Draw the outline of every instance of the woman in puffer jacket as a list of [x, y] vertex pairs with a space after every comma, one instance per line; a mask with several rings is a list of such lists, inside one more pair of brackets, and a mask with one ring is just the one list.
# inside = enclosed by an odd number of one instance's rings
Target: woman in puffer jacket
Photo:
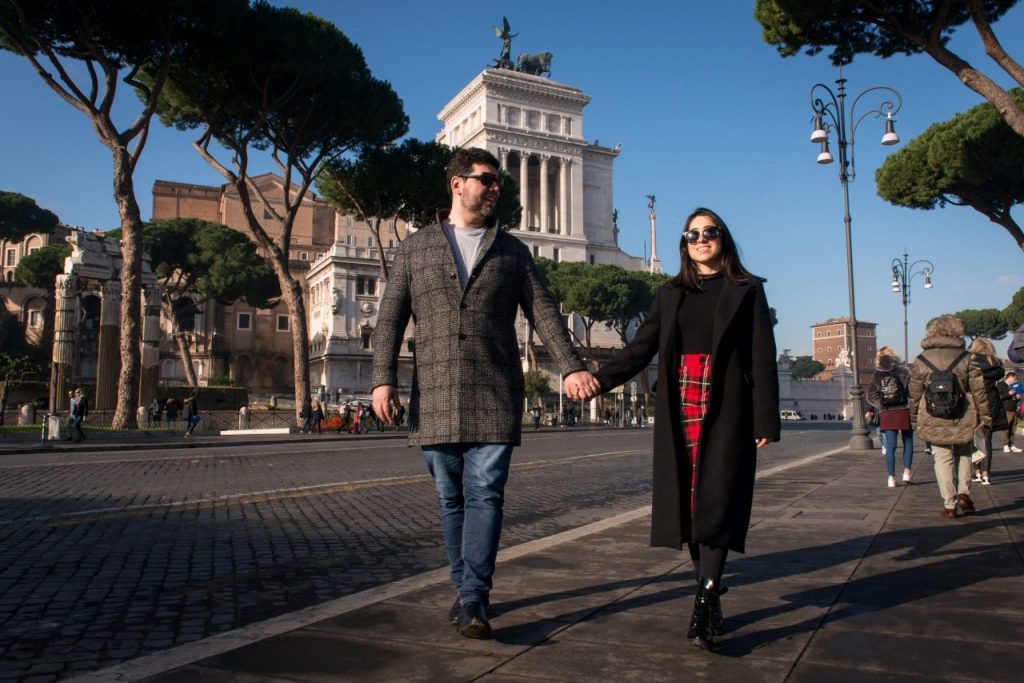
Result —
[[984, 447], [980, 449], [984, 458], [975, 464], [975, 476], [973, 481], [980, 482], [984, 485], [989, 485], [992, 459], [992, 435], [996, 432], [1006, 432], [1008, 424], [997, 386], [1004, 375], [1004, 369], [991, 342], [985, 339], [976, 338], [967, 349], [972, 353], [984, 379], [985, 390], [988, 396], [989, 414], [992, 420], [991, 429], [985, 431]]
[[913, 440], [909, 407], [909, 386], [910, 370], [891, 347], [883, 346], [876, 354], [876, 371], [867, 392], [867, 399], [873, 412], [877, 412], [879, 416], [879, 426], [885, 455], [888, 474], [887, 486], [891, 488], [896, 486], [895, 468], [895, 454], [898, 434], [902, 434], [904, 471], [902, 477], [903, 484], [912, 484]]

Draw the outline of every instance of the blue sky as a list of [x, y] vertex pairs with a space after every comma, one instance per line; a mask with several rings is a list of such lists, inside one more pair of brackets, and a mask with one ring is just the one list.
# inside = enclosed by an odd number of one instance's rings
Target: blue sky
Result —
[[[763, 42], [749, 2], [649, 2], [630, 4], [600, 0], [521, 0], [503, 8], [492, 3], [398, 0], [370, 3], [321, 1], [287, 3], [329, 19], [362, 48], [373, 74], [392, 83], [411, 119], [410, 136], [431, 140], [440, 129], [436, 116], [444, 104], [498, 55], [500, 42], [492, 30], [506, 13], [515, 34], [511, 53], [552, 51], [552, 79], [583, 89], [593, 99], [584, 112], [584, 137], [607, 146], [623, 145], [615, 166], [614, 205], [619, 210], [620, 244], [636, 256], [648, 251], [647, 194], [658, 196], [658, 255], [666, 272], [678, 269], [677, 245], [683, 219], [696, 206], [712, 207], [728, 221], [749, 269], [766, 278], [769, 301], [778, 310], [777, 343], [795, 353], [810, 352], [810, 324], [848, 313], [842, 195], [836, 167], [816, 165], [817, 146], [810, 144], [809, 90], [817, 81], [833, 86], [838, 75], [825, 56], [783, 58]], [[899, 295], [890, 291], [890, 261], [908, 250], [911, 260], [928, 259], [935, 265], [934, 289], [924, 290], [922, 277], [914, 279], [909, 311], [911, 354], [929, 317], [968, 308], [1004, 308], [1024, 282], [1022, 253], [1003, 230], [967, 207], [918, 212], [888, 205], [875, 194], [874, 171], [893, 148], [881, 148], [882, 122], [868, 118], [856, 131], [857, 179], [850, 187], [858, 318], [878, 323], [879, 342], [903, 349], [902, 308]], [[117, 226], [109, 157], [82, 116], [45, 87], [25, 60], [0, 52], [0, 68], [7, 98], [0, 112], [6, 159], [0, 167], [0, 189], [25, 193], [57, 213], [66, 224], [105, 229]], [[930, 58], [922, 55], [881, 60], [861, 56], [844, 71], [851, 96], [873, 85], [892, 85], [904, 98], [896, 129], [905, 143], [934, 123], [983, 101]], [[191, 148], [191, 136], [156, 124], [134, 178], [144, 218], [149, 218], [154, 179], [216, 185], [223, 181]], [[972, 26], [958, 31], [951, 47], [1007, 88], [1012, 84], [984, 54]], [[1024, 32], [1024, 7], [1016, 7], [994, 27], [1011, 52]], [[126, 97], [119, 114], [124, 123], [134, 111], [134, 98]]]

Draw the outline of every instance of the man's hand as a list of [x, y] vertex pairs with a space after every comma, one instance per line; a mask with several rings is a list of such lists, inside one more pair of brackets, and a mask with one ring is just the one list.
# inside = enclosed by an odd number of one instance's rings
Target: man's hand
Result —
[[392, 425], [394, 412], [400, 403], [396, 388], [392, 385], [381, 385], [373, 389], [372, 396], [372, 403], [374, 413], [387, 424]]
[[570, 399], [575, 400], [588, 400], [598, 395], [601, 391], [600, 385], [596, 378], [588, 371], [583, 370], [575, 372], [567, 376], [564, 381], [566, 392]]

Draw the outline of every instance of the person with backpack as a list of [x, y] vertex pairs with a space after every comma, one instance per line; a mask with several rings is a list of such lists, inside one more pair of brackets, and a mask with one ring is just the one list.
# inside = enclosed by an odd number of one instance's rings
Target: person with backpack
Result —
[[953, 315], [942, 315], [928, 322], [926, 337], [920, 342], [923, 350], [912, 365], [910, 383], [910, 407], [911, 427], [932, 446], [936, 481], [944, 504], [942, 515], [948, 519], [956, 519], [958, 510], [965, 515], [974, 514], [975, 508], [969, 494], [974, 431], [980, 425], [991, 426], [991, 420], [984, 379], [976, 358], [965, 349], [963, 323]]
[[898, 435], [902, 435], [904, 468], [902, 478], [904, 484], [912, 484], [913, 442], [913, 433], [910, 422], [909, 397], [910, 370], [891, 347], [883, 346], [878, 352], [876, 358], [876, 371], [867, 392], [867, 399], [872, 408], [872, 412], [878, 415], [879, 425], [888, 474], [887, 487], [892, 488], [896, 487], [895, 466], [895, 454]]
[[989, 486], [991, 469], [993, 433], [1006, 430], [1008, 425], [997, 385], [1004, 376], [1004, 369], [991, 342], [986, 339], [976, 338], [970, 345], [969, 350], [975, 357], [983, 376], [989, 405], [989, 413], [991, 420], [991, 429], [985, 430], [981, 451], [984, 457], [975, 464], [975, 476], [973, 480]]

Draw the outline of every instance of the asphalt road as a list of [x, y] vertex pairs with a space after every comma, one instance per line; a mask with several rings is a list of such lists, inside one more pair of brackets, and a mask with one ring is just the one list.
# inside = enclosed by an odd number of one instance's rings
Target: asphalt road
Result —
[[[113, 664], [442, 566], [444, 562], [434, 491], [418, 449], [406, 448], [404, 440], [357, 441], [326, 437], [323, 442], [230, 447], [0, 456], [0, 680], [53, 680]], [[513, 457], [513, 471], [507, 488], [503, 547], [511, 546], [590, 523], [649, 504], [651, 430], [529, 431]], [[847, 424], [785, 424], [784, 440], [761, 451], [759, 467], [772, 467], [847, 445]]]

